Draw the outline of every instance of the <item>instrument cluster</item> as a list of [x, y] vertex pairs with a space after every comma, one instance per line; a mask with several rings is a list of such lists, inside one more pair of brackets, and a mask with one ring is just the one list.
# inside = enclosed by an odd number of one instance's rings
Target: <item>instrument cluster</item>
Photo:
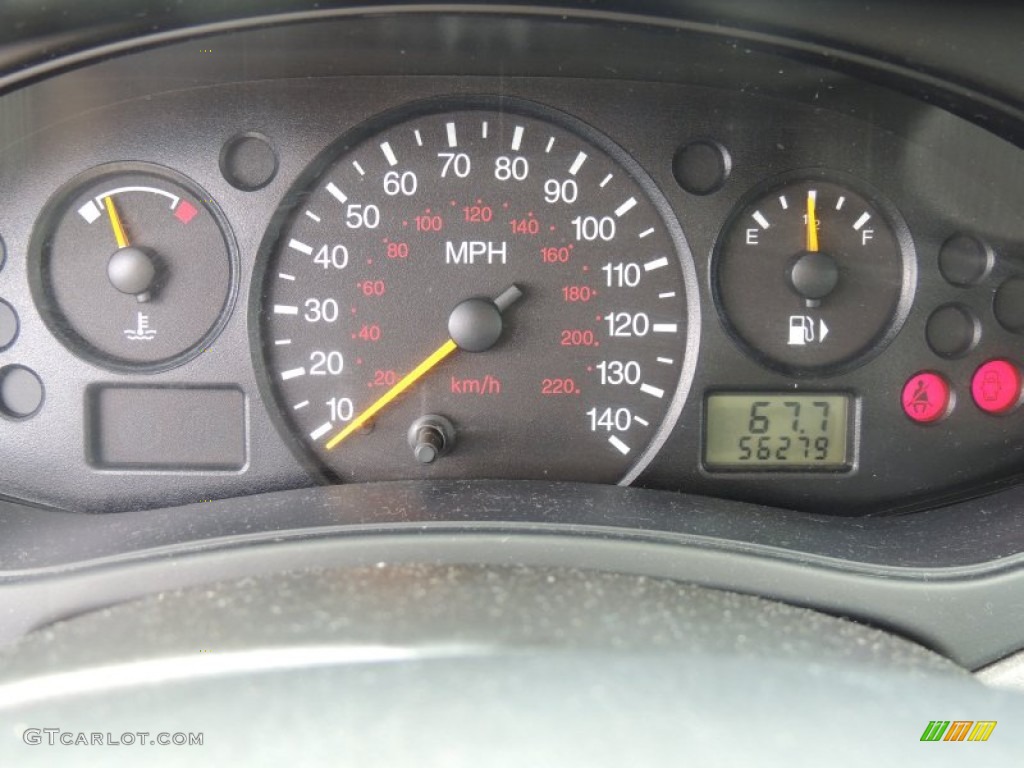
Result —
[[[1024, 449], [1022, 160], [1018, 148], [947, 112], [834, 72], [759, 51], [742, 63], [724, 42], [701, 38], [691, 53], [672, 52], [667, 39], [652, 30], [630, 32], [676, 63], [675, 73], [535, 77], [482, 70], [472, 76], [359, 71], [355, 50], [347, 73], [310, 53], [287, 72], [260, 78], [226, 74], [189, 41], [91, 65], [0, 96], [0, 106], [41, 129], [10, 137], [0, 163], [0, 255], [0, 426], [6, 445], [24, 445], [1, 469], [8, 493], [32, 502], [88, 510], [114, 495], [125, 509], [329, 482], [492, 478], [630, 484], [845, 514], [912, 508], [1014, 482]], [[222, 35], [203, 47], [230, 64], [258, 39], [272, 51], [326, 51], [326, 31], [302, 26]], [[133, 83], [131, 96], [87, 103], [69, 95], [114, 76]], [[686, 75], [688, 59], [709, 53], [731, 66], [718, 75]], [[187, 62], [189, 77], [168, 88], [156, 76], [173, 62]], [[816, 76], [834, 92], [824, 103], [802, 86]], [[560, 30], [557, 20], [535, 21], [541, 44]], [[881, 98], [894, 109], [868, 120], [864, 109]], [[42, 466], [63, 468], [58, 481], [40, 484]], [[783, 63], [793, 80], [768, 74]]]

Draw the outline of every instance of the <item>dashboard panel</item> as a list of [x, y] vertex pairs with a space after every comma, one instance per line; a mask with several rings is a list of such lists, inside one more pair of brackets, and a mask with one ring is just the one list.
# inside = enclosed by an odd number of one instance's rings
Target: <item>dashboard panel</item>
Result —
[[[605, 482], [765, 503], [812, 513], [860, 514], [907, 510], [987, 493], [1019, 478], [1024, 437], [1021, 403], [1022, 161], [1014, 144], [935, 105], [784, 49], [707, 32], [554, 18], [414, 14], [400, 19], [366, 17], [226, 32], [110, 57], [4, 94], [1, 111], [5, 138], [0, 171], [5, 259], [0, 282], [10, 336], [0, 356], [4, 432], [22, 446], [3, 461], [4, 494], [36, 504], [83, 511], [122, 511], [341, 481], [506, 478]], [[468, 311], [470, 327], [496, 323], [496, 337], [480, 351], [451, 341], [455, 308]], [[399, 387], [439, 345], [450, 342], [453, 354]], [[496, 313], [494, 300], [513, 288], [524, 296]]]
[[[683, 1], [606, 4], [356, 6], [256, 0], [244, 12], [214, 4], [100, 1], [55, 12], [16, 2], [17, 24], [0, 24], [0, 616], [0, 711], [12, 713], [12, 764], [45, 754], [15, 736], [31, 721], [116, 732], [108, 702], [126, 701], [128, 731], [150, 710], [217, 733], [217, 744], [296, 753], [288, 722], [346, 738], [324, 763], [352, 753], [352, 711], [368, 713], [401, 749], [429, 709], [447, 759], [474, 734], [462, 726], [497, 703], [503, 733], [533, 732], [492, 685], [499, 666], [560, 731], [589, 690], [615, 723], [666, 722], [668, 732], [644, 745], [704, 743], [718, 705], [733, 732], [742, 711], [722, 697], [722, 679], [737, 676], [737, 699], [782, 747], [779, 764], [824, 762], [913, 741], [923, 701], [955, 711], [974, 699], [996, 732], [987, 754], [1017, 758], [1013, 695], [977, 685], [1022, 686], [1024, 220], [1021, 11], [1000, 4]], [[328, 666], [367, 673], [388, 712], [408, 693], [418, 713], [408, 722], [377, 718], [371, 698], [309, 697], [308, 676], [328, 680]], [[251, 719], [216, 703], [240, 679], [249, 691], [266, 676], [276, 681]], [[518, 673], [551, 652], [568, 699]], [[467, 721], [465, 686], [470, 678], [487, 689]], [[436, 663], [452, 670], [449, 687], [420, 672]], [[379, 674], [399, 671], [405, 683], [380, 688]], [[593, 727], [573, 742], [598, 745]]]

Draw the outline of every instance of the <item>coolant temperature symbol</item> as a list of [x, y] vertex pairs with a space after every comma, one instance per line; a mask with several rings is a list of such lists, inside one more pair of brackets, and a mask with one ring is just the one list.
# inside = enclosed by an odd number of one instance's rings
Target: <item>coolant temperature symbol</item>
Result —
[[123, 332], [128, 339], [132, 341], [150, 341], [157, 335], [157, 331], [149, 327], [149, 316], [141, 312], [137, 312], [136, 327], [129, 329], [125, 329]]

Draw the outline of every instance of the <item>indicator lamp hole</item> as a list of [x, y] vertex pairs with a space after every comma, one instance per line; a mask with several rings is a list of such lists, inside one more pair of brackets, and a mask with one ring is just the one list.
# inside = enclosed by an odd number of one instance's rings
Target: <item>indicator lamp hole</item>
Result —
[[33, 370], [21, 365], [8, 365], [0, 370], [0, 413], [10, 418], [19, 420], [28, 418], [36, 414], [42, 406], [44, 398], [44, 390], [42, 382], [39, 377]]
[[946, 240], [940, 248], [938, 260], [939, 269], [945, 280], [954, 286], [966, 287], [978, 284], [990, 274], [995, 262], [995, 255], [991, 248], [975, 237], [964, 234], [956, 234]]
[[13, 307], [4, 300], [0, 299], [0, 351], [4, 350], [11, 346], [16, 339], [19, 331], [19, 321], [18, 316]]
[[276, 175], [278, 168], [277, 156], [268, 138], [258, 133], [251, 132], [234, 136], [223, 145], [220, 156], [220, 168], [225, 179], [234, 187], [243, 191], [255, 191], [261, 189], [271, 182]]
[[1002, 283], [996, 291], [993, 303], [993, 310], [996, 318], [1003, 327], [1014, 333], [1020, 334], [1024, 333], [1024, 278], [1018, 277], [1012, 277]]
[[729, 176], [732, 164], [730, 155], [726, 149], [715, 141], [701, 139], [694, 141], [682, 147], [677, 153], [673, 161], [673, 172], [678, 184], [686, 191], [695, 195], [709, 195], [722, 187]]

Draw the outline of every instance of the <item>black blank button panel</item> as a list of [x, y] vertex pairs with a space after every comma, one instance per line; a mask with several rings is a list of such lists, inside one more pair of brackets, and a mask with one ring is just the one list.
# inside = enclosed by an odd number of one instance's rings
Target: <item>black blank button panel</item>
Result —
[[242, 392], [234, 388], [134, 387], [97, 386], [90, 389], [86, 397], [88, 454], [91, 463], [101, 468], [164, 470], [238, 470], [244, 466], [246, 459], [245, 399]]

